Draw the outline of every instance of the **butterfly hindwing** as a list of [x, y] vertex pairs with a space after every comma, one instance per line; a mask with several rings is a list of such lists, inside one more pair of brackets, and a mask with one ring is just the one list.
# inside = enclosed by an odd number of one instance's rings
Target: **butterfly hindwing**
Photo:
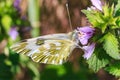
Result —
[[23, 42], [16, 44], [11, 47], [11, 49], [17, 52], [17, 53], [24, 54], [31, 57], [33, 61], [42, 63], [53, 64], [62, 64], [62, 63], [67, 61], [67, 60], [70, 55], [70, 54], [75, 47], [75, 43], [72, 40], [68, 39], [50, 38], [44, 38], [40, 37], [42, 38], [29, 39]]

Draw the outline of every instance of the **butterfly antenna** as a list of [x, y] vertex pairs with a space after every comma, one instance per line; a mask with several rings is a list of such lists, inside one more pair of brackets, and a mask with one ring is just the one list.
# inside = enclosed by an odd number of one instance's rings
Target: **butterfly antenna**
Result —
[[67, 1], [66, 6], [67, 12], [68, 14], [68, 18], [71, 30], [73, 30], [71, 20], [69, 8], [68, 3]]

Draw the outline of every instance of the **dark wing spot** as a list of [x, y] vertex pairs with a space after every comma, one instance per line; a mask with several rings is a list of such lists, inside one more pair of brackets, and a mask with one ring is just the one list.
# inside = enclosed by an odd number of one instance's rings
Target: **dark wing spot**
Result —
[[27, 42], [27, 39], [25, 39], [20, 42]]
[[40, 45], [44, 44], [44, 41], [46, 40], [37, 39], [36, 44], [36, 45]]

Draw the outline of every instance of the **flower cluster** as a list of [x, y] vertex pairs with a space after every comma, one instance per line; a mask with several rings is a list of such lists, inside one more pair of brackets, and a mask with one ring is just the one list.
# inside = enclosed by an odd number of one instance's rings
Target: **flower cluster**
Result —
[[[88, 44], [89, 39], [93, 36], [95, 29], [93, 27], [89, 26], [86, 26], [82, 27], [78, 27], [77, 30], [79, 32], [78, 37], [79, 40], [83, 47], [82, 46], [84, 53], [83, 57], [86, 59], [89, 59], [94, 51], [95, 47], [95, 42], [89, 43]], [[95, 8], [93, 9], [97, 9], [101, 11], [102, 11], [102, 2], [101, 4], [100, 0], [91, 0], [91, 1], [93, 5], [94, 6], [90, 6], [92, 7], [88, 9], [90, 10], [92, 9]]]
[[[89, 59], [94, 51], [95, 47], [95, 44], [97, 43], [93, 42], [89, 42], [89, 39], [93, 36], [95, 29], [95, 27], [101, 27], [101, 30], [104, 34], [104, 30], [105, 31], [107, 27], [105, 26], [111, 25], [112, 21], [110, 24], [108, 20], [107, 22], [105, 21], [104, 23], [104, 19], [108, 17], [108, 15], [111, 19], [111, 22], [113, 19], [113, 25], [115, 25], [115, 23], [116, 19], [114, 22], [114, 18], [111, 18], [113, 12], [108, 11], [110, 10], [108, 9], [107, 11], [108, 6], [107, 5], [103, 7], [103, 6], [100, 0], [91, 0], [91, 2], [93, 6], [89, 7], [88, 7], [86, 11], [83, 11], [86, 15], [92, 25], [93, 26], [86, 26], [78, 28], [77, 29], [78, 33], [79, 31], [78, 38], [79, 40], [83, 47], [82, 46], [84, 53], [83, 57], [86, 59]], [[95, 17], [92, 21], [92, 16], [91, 18], [92, 14], [94, 18]], [[102, 26], [99, 25], [104, 25], [102, 29]], [[111, 8], [111, 11], [112, 11], [113, 8]], [[108, 25], [105, 24], [108, 23]], [[98, 20], [97, 18], [98, 16]], [[110, 13], [112, 14], [109, 14]], [[105, 15], [102, 15], [103, 14]], [[95, 19], [97, 20], [94, 20]]]
[[[119, 37], [119, 33], [116, 32], [120, 29], [120, 13], [119, 15], [120, 7], [118, 6], [120, 3], [120, 1], [118, 1], [118, 5], [114, 6], [115, 5], [111, 5], [111, 6], [107, 4], [102, 5], [101, 1], [99, 0], [91, 0], [91, 4], [92, 2], [93, 6], [87, 8], [87, 10], [82, 10], [83, 14], [84, 13], [91, 24], [90, 26], [86, 26], [78, 28], [77, 29], [78, 33], [79, 31], [78, 38], [80, 43], [81, 43], [83, 51], [84, 51], [84, 55], [82, 56], [86, 59], [89, 59], [94, 51], [95, 48], [96, 50], [95, 50], [96, 52], [94, 53], [101, 53], [102, 51], [99, 52], [97, 49], [99, 45], [100, 47], [101, 45], [101, 49], [105, 52], [102, 53], [106, 54], [105, 53], [107, 54], [114, 59], [120, 59], [119, 46], [120, 48], [119, 43], [120, 45], [119, 39], [120, 41]], [[96, 34], [93, 33], [96, 32]], [[92, 35], [94, 34], [95, 36]], [[96, 44], [96, 48], [95, 47]], [[90, 39], [91, 38], [93, 39]]]
[[83, 27], [77, 28], [78, 32], [79, 32], [78, 37], [82, 45], [86, 45], [87, 44], [89, 39], [91, 38], [93, 34], [95, 29], [91, 27], [87, 26]]
[[83, 56], [84, 58], [89, 59], [93, 52], [95, 47], [95, 43], [94, 42], [92, 43], [88, 43], [89, 40], [93, 35], [95, 29], [91, 27], [87, 26], [83, 27], [77, 28], [77, 30], [79, 33], [78, 34], [78, 38], [80, 42], [83, 46], [84, 55]]

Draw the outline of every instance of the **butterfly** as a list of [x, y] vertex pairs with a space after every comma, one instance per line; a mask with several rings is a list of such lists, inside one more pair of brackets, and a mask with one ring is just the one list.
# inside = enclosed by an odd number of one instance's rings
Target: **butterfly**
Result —
[[28, 56], [35, 62], [50, 64], [57, 64], [55, 65], [61, 64], [67, 61], [71, 54], [73, 50], [77, 47], [81, 48], [81, 46], [79, 44], [78, 36], [79, 32], [76, 30], [73, 31], [68, 33], [52, 34], [38, 37], [24, 40], [18, 43], [11, 46], [11, 49], [16, 52], [20, 54], [23, 54]]

